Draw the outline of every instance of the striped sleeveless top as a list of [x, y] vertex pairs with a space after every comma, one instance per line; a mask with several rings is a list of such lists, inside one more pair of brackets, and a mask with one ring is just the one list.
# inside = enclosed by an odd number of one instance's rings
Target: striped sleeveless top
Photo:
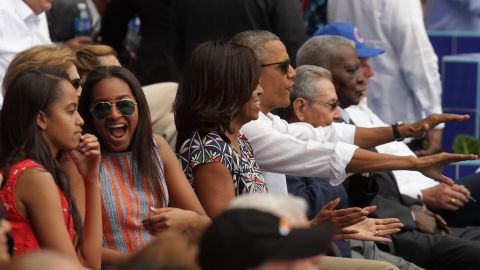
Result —
[[165, 181], [163, 164], [157, 147], [156, 152], [160, 165], [159, 180], [160, 192], [157, 192], [154, 186], [148, 183], [147, 179], [143, 176], [137, 167], [133, 162], [133, 152], [111, 153], [102, 152], [102, 161], [100, 171], [100, 177], [102, 193], [102, 207], [103, 247], [127, 253], [134, 252], [142, 248], [150, 242], [152, 237], [142, 226], [142, 220], [148, 217], [150, 206], [157, 208], [167, 207], [169, 199], [167, 186]]

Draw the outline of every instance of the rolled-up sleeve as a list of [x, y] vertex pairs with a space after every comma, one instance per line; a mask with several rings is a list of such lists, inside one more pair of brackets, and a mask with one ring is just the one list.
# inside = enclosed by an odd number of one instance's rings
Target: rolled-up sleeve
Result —
[[[314, 131], [316, 128], [303, 126], [299, 129], [293, 125], [286, 124], [283, 128], [278, 121], [272, 121], [272, 118], [261, 114], [260, 119], [248, 123], [242, 127], [242, 131], [246, 136], [254, 149], [255, 157], [262, 171], [266, 171], [297, 176], [314, 177], [330, 177], [332, 185], [339, 185], [345, 178], [346, 174], [345, 169], [352, 158], [355, 151], [358, 147], [351, 144], [340, 142], [333, 142], [329, 141], [329, 137], [335, 141], [336, 136], [334, 136], [336, 128]], [[354, 136], [354, 127], [351, 135], [346, 137]], [[307, 133], [301, 133], [302, 129]], [[293, 135], [297, 134], [298, 138]]]

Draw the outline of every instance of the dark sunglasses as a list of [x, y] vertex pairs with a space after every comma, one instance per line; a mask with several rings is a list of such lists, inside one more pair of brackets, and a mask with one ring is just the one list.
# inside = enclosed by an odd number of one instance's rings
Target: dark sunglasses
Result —
[[135, 107], [138, 103], [130, 99], [123, 99], [121, 100], [111, 102], [105, 101], [99, 102], [91, 106], [90, 110], [93, 116], [97, 118], [97, 119], [101, 119], [107, 117], [111, 113], [114, 103], [117, 109], [121, 114], [125, 116], [129, 116], [133, 114], [135, 111]]
[[290, 66], [290, 59], [285, 60], [280, 62], [271, 63], [267, 64], [262, 64], [261, 67], [266, 67], [274, 65], [278, 65], [279, 66], [279, 70], [284, 74], [287, 74]]
[[321, 103], [328, 106], [333, 112], [339, 105], [340, 107], [340, 101], [338, 100], [335, 101], [331, 102], [321, 102], [320, 100], [320, 104]]
[[75, 89], [77, 89], [82, 86], [82, 80], [80, 78], [77, 78], [70, 80], [71, 83]]

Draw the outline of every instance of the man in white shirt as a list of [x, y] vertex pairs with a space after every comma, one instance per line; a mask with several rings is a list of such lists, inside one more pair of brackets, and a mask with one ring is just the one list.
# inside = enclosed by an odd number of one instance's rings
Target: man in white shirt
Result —
[[[52, 0], [2, 0], [0, 3], [0, 83], [2, 82], [7, 68], [10, 62], [17, 53], [36, 45], [51, 44], [45, 12], [51, 8], [52, 4]], [[3, 102], [3, 95], [0, 95], [0, 109]]]
[[270, 191], [287, 193], [285, 173], [292, 175], [330, 177], [332, 184], [337, 185], [343, 181], [348, 172], [365, 172], [390, 169], [415, 169], [440, 181], [453, 184], [452, 180], [442, 175], [440, 170], [448, 163], [458, 160], [477, 158], [473, 156], [444, 154], [423, 158], [401, 157], [376, 153], [361, 149], [356, 146], [368, 149], [377, 145], [392, 141], [396, 136], [405, 137], [421, 137], [431, 128], [441, 122], [453, 120], [465, 120], [468, 116], [450, 115], [434, 115], [413, 124], [407, 124], [400, 126], [394, 136], [393, 129], [389, 127], [375, 128], [355, 128], [354, 126], [338, 124], [330, 127], [314, 128], [309, 124], [292, 126], [275, 115], [270, 113], [273, 109], [289, 106], [295, 71], [290, 65], [288, 55], [285, 47], [278, 37], [267, 31], [245, 31], [232, 38], [231, 42], [244, 45], [253, 49], [262, 64], [260, 83], [264, 91], [262, 98], [262, 110], [258, 120], [246, 124], [241, 130], [248, 138], [255, 152], [255, 156]]
[[[428, 211], [418, 200], [401, 196], [396, 187], [395, 180], [388, 172], [372, 173], [368, 176], [353, 175], [348, 184], [347, 194], [342, 186], [333, 188], [319, 178], [297, 177], [287, 176], [289, 184], [289, 191], [298, 196], [305, 198], [309, 203], [310, 208], [315, 209], [321, 207], [330, 199], [339, 197], [345, 202], [349, 202], [358, 207], [363, 207], [367, 205], [377, 205], [378, 209], [369, 216], [379, 218], [396, 217], [404, 224], [401, 231], [392, 234], [393, 245], [396, 256], [400, 256], [428, 269], [451, 269], [461, 265], [465, 268], [478, 268], [480, 247], [477, 240], [479, 232], [476, 228], [454, 229], [451, 235], [441, 234], [449, 230], [443, 225], [441, 217]], [[336, 90], [324, 68], [310, 65], [303, 65], [296, 69], [297, 75], [293, 92], [291, 96], [292, 104], [285, 110], [281, 111], [283, 117], [293, 122], [306, 121], [314, 126], [323, 125], [329, 125], [340, 117]], [[371, 259], [387, 260], [402, 269], [418, 269], [415, 265], [408, 264], [378, 250], [374, 244], [355, 240], [350, 241], [353, 257], [364, 256]], [[341, 70], [337, 65], [342, 65], [343, 60], [331, 60], [334, 64], [331, 69], [336, 71], [333, 75], [337, 85], [348, 84], [348, 77], [344, 77]], [[333, 40], [328, 48], [322, 47], [322, 53], [336, 58], [341, 52], [331, 53], [333, 49], [341, 46]], [[337, 245], [345, 245], [345, 243], [336, 241]], [[339, 204], [340, 209], [348, 206]]]
[[[410, 171], [403, 170], [399, 171], [392, 171], [399, 188], [400, 193], [415, 198], [422, 198], [429, 209], [437, 211], [444, 210], [454, 211], [455, 210], [461, 210], [455, 217], [458, 222], [449, 218], [449, 214], [443, 215], [453, 224], [459, 226], [476, 225], [480, 225], [480, 216], [478, 212], [479, 203], [469, 202], [470, 191], [463, 185], [456, 184], [452, 186], [441, 184], [415, 171]], [[336, 37], [332, 40], [328, 34], [331, 34], [349, 39], [355, 44], [355, 50], [359, 58], [358, 62], [363, 75], [363, 84], [368, 90], [369, 80], [375, 73], [374, 69], [368, 63], [369, 58], [378, 55], [366, 54], [363, 50], [359, 49], [366, 46], [357, 30], [353, 25], [346, 23], [330, 23], [316, 34], [323, 37], [323, 40], [328, 41], [335, 47], [340, 43]], [[388, 126], [378, 118], [379, 117], [370, 110], [367, 103], [366, 95], [359, 100], [352, 101], [342, 106], [345, 110], [347, 115], [357, 126], [368, 127]], [[375, 147], [378, 152], [404, 156], [413, 156], [415, 155], [403, 142], [395, 141]], [[308, 54], [305, 54], [296, 61], [300, 64], [314, 64], [322, 67], [321, 59], [316, 62], [316, 57]], [[336, 83], [337, 92], [340, 97], [349, 91], [345, 88], [346, 83], [340, 83], [341, 78], [338, 77], [338, 73], [334, 71], [334, 83]], [[308, 51], [312, 52], [314, 48], [318, 51], [325, 53], [325, 47], [317, 36], [316, 41], [310, 41], [310, 47]], [[465, 180], [473, 193], [473, 197], [479, 196], [479, 192], [480, 186], [469, 180]], [[301, 55], [305, 48], [301, 48], [298, 53]], [[460, 179], [461, 182], [466, 179]], [[460, 224], [460, 215], [462, 221]]]
[[[371, 60], [371, 64], [377, 71], [377, 75], [370, 81], [369, 100], [370, 107], [385, 123], [394, 123], [398, 121], [404, 121], [411, 122], [424, 117], [433, 113], [442, 113], [441, 100], [442, 88], [438, 66], [438, 59], [429, 40], [424, 25], [421, 4], [419, 0], [337, 0], [328, 2], [328, 22], [349, 22], [361, 29], [364, 37], [371, 46], [385, 49], [386, 53]], [[442, 130], [440, 126], [428, 133], [429, 148], [425, 150], [416, 152], [423, 155], [431, 154], [440, 147]]]

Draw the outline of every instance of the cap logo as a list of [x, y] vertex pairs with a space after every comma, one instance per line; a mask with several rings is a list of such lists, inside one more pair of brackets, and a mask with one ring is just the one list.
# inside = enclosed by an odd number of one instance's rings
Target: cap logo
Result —
[[364, 41], [363, 37], [360, 34], [356, 26], [354, 29], [354, 34], [355, 38], [357, 41], [358, 42], [363, 43]]
[[291, 227], [287, 220], [285, 218], [281, 218], [279, 222], [279, 234], [283, 236], [287, 236], [290, 232], [291, 231]]

